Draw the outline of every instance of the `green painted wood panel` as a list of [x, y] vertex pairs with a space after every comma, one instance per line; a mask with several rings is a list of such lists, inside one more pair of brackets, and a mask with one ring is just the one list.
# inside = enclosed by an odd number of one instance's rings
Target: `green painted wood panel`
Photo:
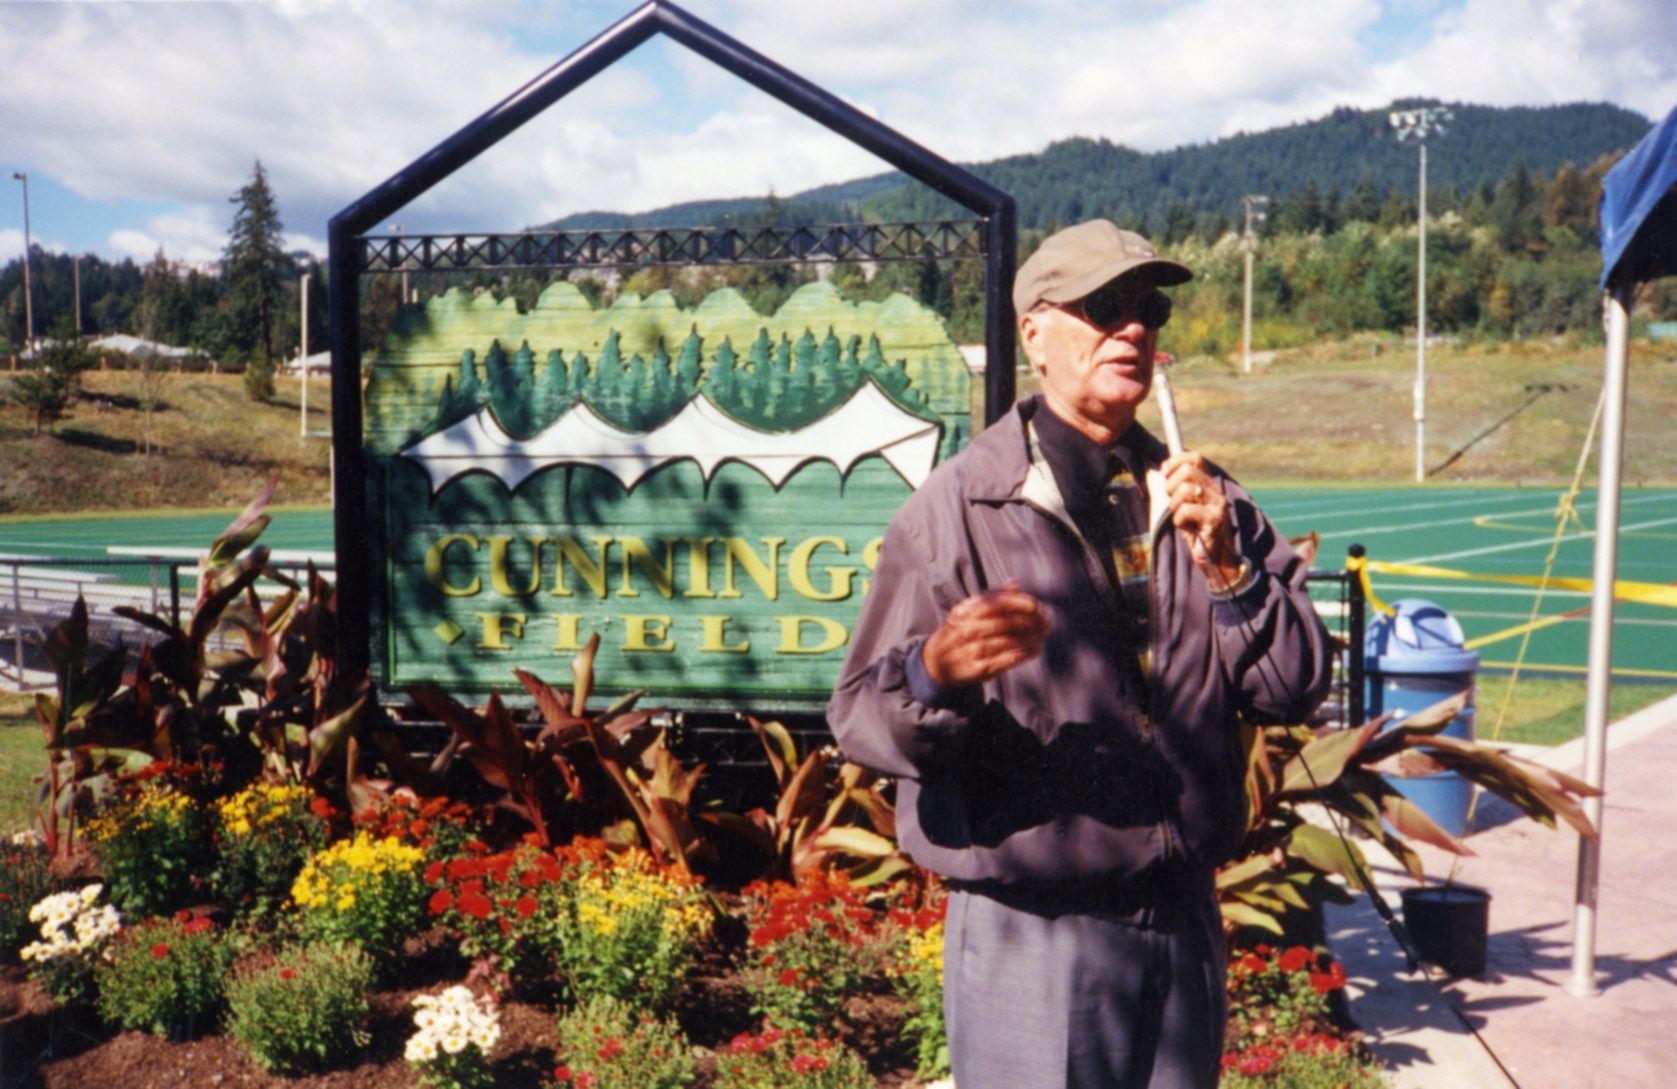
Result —
[[[877, 453], [841, 470], [827, 450], [813, 449], [778, 487], [755, 461], [708, 458], [678, 458], [625, 484], [604, 468], [558, 457], [510, 490], [498, 473], [580, 403], [632, 443], [677, 415], [697, 395], [754, 432], [796, 437], [825, 420], [864, 386], [877, 387], [880, 410], [927, 434], [941, 461], [966, 444], [970, 390], [968, 374], [938, 315], [899, 295], [883, 303], [852, 303], [827, 284], [806, 285], [772, 316], [757, 315], [734, 290], [721, 289], [686, 311], [666, 291], [596, 309], [572, 284], [549, 287], [532, 311], [455, 291], [405, 311], [374, 359], [365, 406], [376, 558], [374, 670], [387, 690], [430, 681], [458, 691], [511, 690], [515, 666], [559, 678], [590, 633], [602, 636], [597, 670], [605, 693], [648, 688], [663, 706], [819, 709], [830, 693], [887, 522], [911, 491], [909, 478]], [[435, 487], [457, 463], [419, 460], [414, 444], [430, 436], [459, 436], [483, 408], [492, 415], [494, 440], [471, 452], [474, 469]]]

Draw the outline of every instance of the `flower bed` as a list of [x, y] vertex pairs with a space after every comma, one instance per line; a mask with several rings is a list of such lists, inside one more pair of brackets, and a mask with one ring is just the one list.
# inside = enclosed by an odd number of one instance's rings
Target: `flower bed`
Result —
[[[248, 829], [234, 826], [259, 798], [273, 802], [274, 825], [307, 820], [317, 847], [296, 857], [289, 897], [239, 895], [159, 916], [120, 915], [93, 883], [50, 894], [30, 911], [41, 933], [0, 981], [0, 999], [43, 988], [58, 998], [50, 1008], [37, 998], [36, 1030], [74, 1022], [94, 1043], [42, 1066], [54, 1084], [98, 1084], [118, 1063], [198, 1070], [251, 1084], [337, 1085], [349, 1074], [358, 1089], [418, 1082], [440, 1088], [529, 1083], [559, 1089], [628, 1087], [915, 1086], [948, 1075], [941, 1021], [942, 890], [922, 879], [864, 888], [837, 871], [810, 870], [797, 883], [758, 880], [734, 892], [713, 889], [684, 867], [595, 837], [545, 849], [523, 837], [496, 851], [491, 833], [457, 805], [403, 799], [350, 824], [325, 820], [326, 803], [248, 789], [198, 803], [220, 818], [222, 852], [249, 852]], [[1344, 983], [1337, 964], [1305, 949], [1259, 947], [1234, 957], [1230, 972], [1231, 1022], [1224, 1085], [1246, 1089], [1380, 1084], [1328, 1015], [1328, 996]], [[439, 841], [416, 813], [446, 810], [455, 833]], [[196, 820], [170, 801], [173, 818]], [[207, 886], [231, 893], [249, 883]]]
[[[166, 636], [132, 662], [65, 660], [76, 689], [37, 704], [49, 747], [39, 841], [8, 839], [0, 882], [0, 965], [0, 1020], [0, 1082], [35, 1074], [47, 1085], [240, 1083], [366, 1089], [503, 1084], [553, 1089], [916, 1086], [946, 1075], [949, 1061], [941, 1020], [943, 891], [896, 850], [888, 785], [827, 751], [803, 752], [783, 726], [751, 721], [765, 749], [764, 806], [732, 813], [703, 791], [704, 769], [680, 764], [653, 716], [625, 701], [590, 712], [592, 644], [577, 658], [568, 694], [520, 672], [540, 720], [520, 719], [496, 696], [480, 712], [432, 689], [413, 693], [416, 703], [455, 735], [436, 760], [414, 761], [400, 737], [372, 732], [368, 681], [341, 676], [332, 657], [333, 588], [313, 572], [284, 608], [254, 609], [248, 590], [265, 571], [259, 501], [213, 546], [191, 624], [150, 623]], [[1377, 1078], [1329, 1015], [1328, 996], [1344, 983], [1336, 964], [1308, 949], [1257, 947], [1234, 958], [1225, 1082], [1241, 1089], [1376, 1085]], [[1222, 875], [1225, 922], [1273, 929], [1300, 894], [1271, 895], [1276, 880], [1317, 895], [1317, 876], [1272, 869], [1270, 838], [1295, 831], [1285, 776], [1248, 837], [1257, 846]], [[54, 636], [67, 655], [86, 654], [86, 615], [77, 610]], [[204, 639], [235, 617], [245, 650], [206, 655]], [[1329, 742], [1277, 734], [1279, 758]]]

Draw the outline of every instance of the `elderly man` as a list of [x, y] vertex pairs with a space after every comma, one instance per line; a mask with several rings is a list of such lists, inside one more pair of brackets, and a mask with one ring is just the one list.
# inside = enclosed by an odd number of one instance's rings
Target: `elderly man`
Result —
[[1156, 343], [1171, 306], [1161, 288], [1188, 282], [1191, 272], [1106, 220], [1057, 232], [1020, 268], [1013, 291], [1023, 349], [1041, 379], [1042, 395], [1025, 400], [928, 479], [891, 522], [828, 717], [847, 757], [896, 778], [899, 841], [916, 862], [946, 877], [952, 891], [945, 940], [945, 1015], [959, 1089], [1186, 1089], [1216, 1085], [1225, 1019], [1225, 951], [1211, 876], [1239, 845], [1245, 824], [1239, 721], [1297, 720], [1319, 704], [1330, 679], [1329, 641], [1304, 591], [1304, 565], [1234, 482], [1192, 450], [1171, 456], [1135, 418], [1152, 382]]

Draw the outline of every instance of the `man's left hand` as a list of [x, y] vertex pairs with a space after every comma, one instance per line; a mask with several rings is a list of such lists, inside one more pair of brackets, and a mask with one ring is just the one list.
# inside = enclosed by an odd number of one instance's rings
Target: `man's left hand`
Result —
[[1185, 451], [1167, 459], [1162, 466], [1175, 525], [1187, 542], [1194, 562], [1205, 575], [1212, 589], [1219, 590], [1235, 584], [1240, 577], [1241, 565], [1231, 507], [1218, 482], [1207, 470], [1205, 457], [1197, 451]]

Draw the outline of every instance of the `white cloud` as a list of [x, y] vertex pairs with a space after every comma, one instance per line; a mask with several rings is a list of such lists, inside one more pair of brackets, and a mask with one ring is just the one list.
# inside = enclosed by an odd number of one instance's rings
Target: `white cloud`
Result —
[[[118, 257], [131, 257], [140, 264], [152, 260], [160, 249], [172, 260], [197, 263], [218, 260], [225, 246], [227, 226], [226, 215], [219, 222], [209, 208], [195, 207], [182, 214], [166, 214], [149, 217], [143, 230], [121, 229], [112, 232], [106, 241], [109, 247]], [[286, 248], [294, 248], [289, 235]]]
[[1663, 116], [1677, 100], [1677, 24], [1669, 0], [1469, 0], [1464, 7], [1441, 18], [1433, 38], [1416, 52], [1392, 61], [1372, 73], [1367, 94], [1380, 101], [1415, 94], [1494, 105], [1547, 104], [1584, 100], [1616, 102], [1657, 118]]
[[[24, 252], [24, 232], [18, 228], [0, 228], [0, 263], [23, 257]], [[35, 249], [50, 252], [68, 252], [69, 248], [61, 241], [51, 238], [44, 238], [37, 233], [32, 235], [30, 241]]]
[[[1501, 104], [1607, 100], [1659, 114], [1677, 99], [1677, 25], [1667, 0], [1282, 0], [1113, 0], [1097, 5], [1067, 0], [690, 0], [695, 13], [939, 153], [967, 162], [1033, 150], [1070, 135], [1101, 136], [1148, 151], [1314, 118], [1341, 104], [1372, 107], [1409, 94]], [[322, 250], [326, 219], [415, 159], [623, 13], [611, 0], [533, 0], [525, 3], [46, 4], [0, 6], [0, 124], [9, 157], [89, 200], [146, 202], [145, 221], [100, 227], [116, 253], [161, 245], [180, 258], [206, 259], [221, 252], [232, 196], [260, 156], [278, 196], [290, 246]], [[793, 191], [881, 170], [872, 157], [676, 45], [644, 47], [400, 213], [410, 229], [508, 229], [587, 209], [641, 210], [681, 200]], [[1397, 18], [1406, 44], [1376, 61], [1362, 38]]]

